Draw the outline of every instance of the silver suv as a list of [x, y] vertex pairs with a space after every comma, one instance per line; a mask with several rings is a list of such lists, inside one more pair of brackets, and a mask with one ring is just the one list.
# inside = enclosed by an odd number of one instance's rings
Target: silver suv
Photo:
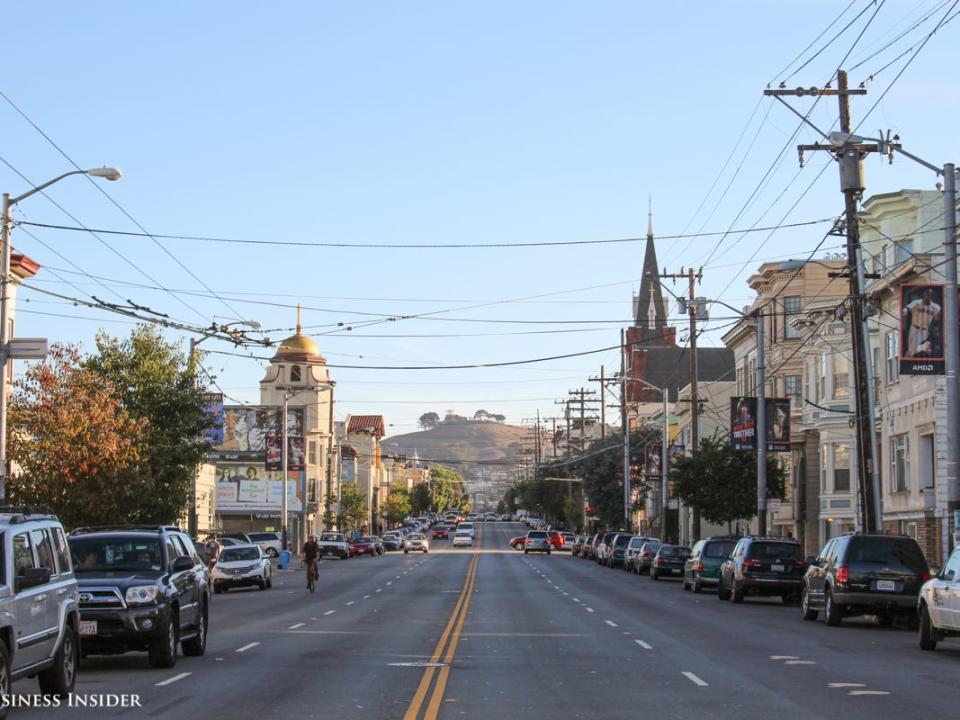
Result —
[[524, 542], [523, 550], [524, 554], [535, 551], [541, 552], [545, 552], [549, 555], [551, 553], [552, 547], [548, 533], [544, 530], [532, 530], [528, 532]]
[[[73, 691], [79, 658], [78, 632], [80, 623], [77, 584], [63, 527], [56, 516], [37, 513], [28, 508], [0, 507], [0, 536], [3, 554], [0, 572], [0, 693], [6, 696], [10, 693], [12, 681], [37, 675], [41, 693], [64, 697]], [[7, 708], [0, 706], [0, 718], [6, 717]]]

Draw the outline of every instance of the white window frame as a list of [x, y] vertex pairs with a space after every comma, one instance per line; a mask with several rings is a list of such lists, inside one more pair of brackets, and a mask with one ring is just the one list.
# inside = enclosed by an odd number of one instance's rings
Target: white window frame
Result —
[[899, 330], [892, 330], [885, 335], [885, 359], [886, 383], [891, 384], [899, 380]]
[[[907, 492], [909, 488], [910, 468], [910, 441], [908, 433], [890, 437], [890, 491], [894, 493]], [[902, 474], [898, 469], [898, 455], [901, 459], [902, 467]]]

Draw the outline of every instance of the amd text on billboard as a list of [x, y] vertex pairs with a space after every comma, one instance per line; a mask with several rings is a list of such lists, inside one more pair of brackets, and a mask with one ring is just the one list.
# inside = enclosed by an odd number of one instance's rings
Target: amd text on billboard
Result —
[[[757, 397], [732, 396], [730, 408], [731, 449], [736, 452], [749, 452], [756, 451], [758, 447], [757, 410]], [[767, 452], [790, 452], [790, 398], [766, 398], [765, 439]]]
[[943, 326], [944, 286], [931, 284], [921, 285], [900, 285], [900, 344], [899, 353], [900, 375], [944, 375], [945, 359]]

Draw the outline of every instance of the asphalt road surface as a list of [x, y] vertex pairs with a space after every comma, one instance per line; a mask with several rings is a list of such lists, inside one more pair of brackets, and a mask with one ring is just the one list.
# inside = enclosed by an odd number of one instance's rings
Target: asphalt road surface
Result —
[[[918, 650], [914, 631], [876, 626], [870, 619], [845, 621], [839, 629], [801, 620], [798, 608], [772, 600], [750, 600], [739, 606], [719, 601], [711, 590], [698, 595], [681, 591], [679, 580], [657, 582], [559, 553], [526, 556], [507, 547], [507, 540], [527, 529], [519, 523], [480, 523], [477, 547], [452, 550], [447, 541], [433, 541], [431, 553], [322, 562], [318, 592], [309, 595], [301, 572], [277, 576], [272, 590], [237, 590], [213, 597], [206, 656], [180, 659], [173, 670], [151, 670], [145, 653], [84, 659], [75, 692], [86, 697], [125, 693], [136, 696], [141, 708], [19, 708], [10, 717], [217, 719], [291, 718], [305, 719], [528, 718], [612, 720], [622, 718], [732, 718], [741, 719], [955, 717], [960, 699], [960, 641], [947, 641], [933, 654]], [[16, 682], [15, 693], [37, 693], [35, 680]]]

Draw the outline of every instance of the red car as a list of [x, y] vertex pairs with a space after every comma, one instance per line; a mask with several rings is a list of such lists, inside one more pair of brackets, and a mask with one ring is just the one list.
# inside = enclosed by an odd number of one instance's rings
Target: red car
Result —
[[562, 534], [559, 531], [553, 530], [548, 531], [549, 541], [555, 550], [559, 550], [565, 546], [565, 540]]
[[449, 539], [449, 529], [445, 526], [438, 526], [432, 530], [432, 539]]
[[522, 550], [525, 543], [526, 538], [525, 534], [511, 539], [509, 544], [513, 549], [518, 550]]
[[369, 555], [373, 557], [377, 556], [376, 542], [373, 538], [365, 536], [355, 541], [350, 541], [349, 546], [349, 557], [355, 557], [363, 555]]

